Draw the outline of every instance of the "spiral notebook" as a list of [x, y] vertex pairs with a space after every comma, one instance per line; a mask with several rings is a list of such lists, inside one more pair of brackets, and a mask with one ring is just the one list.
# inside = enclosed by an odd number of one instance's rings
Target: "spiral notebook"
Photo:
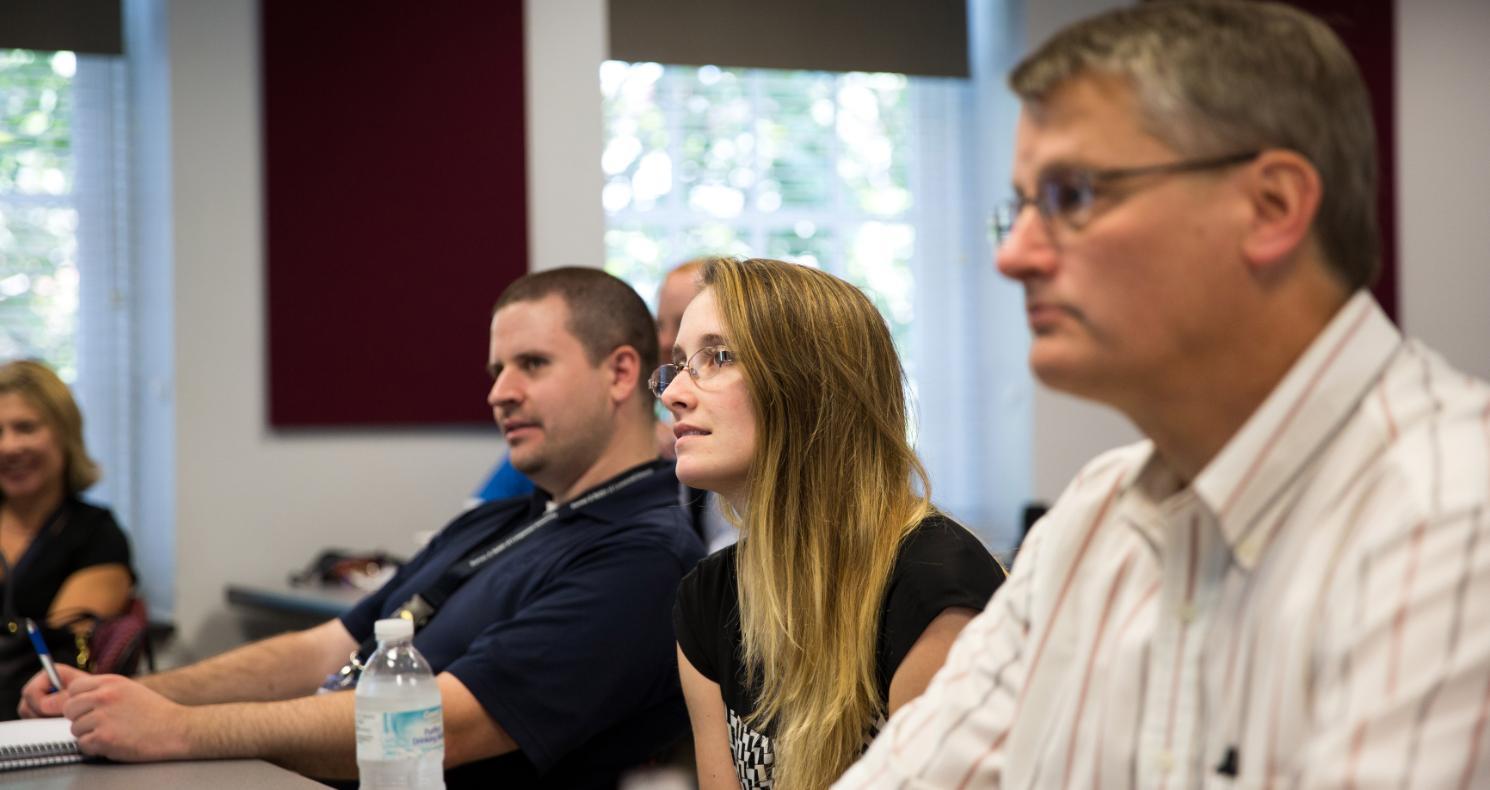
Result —
[[0, 722], [0, 771], [79, 762], [84, 759], [71, 732], [71, 721], [61, 718], [29, 719]]

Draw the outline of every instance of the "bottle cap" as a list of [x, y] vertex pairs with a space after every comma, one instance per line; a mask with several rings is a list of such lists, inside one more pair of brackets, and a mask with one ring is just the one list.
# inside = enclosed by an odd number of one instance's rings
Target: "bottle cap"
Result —
[[400, 618], [389, 618], [376, 621], [374, 631], [377, 641], [386, 641], [412, 638], [414, 632], [413, 623], [408, 620]]

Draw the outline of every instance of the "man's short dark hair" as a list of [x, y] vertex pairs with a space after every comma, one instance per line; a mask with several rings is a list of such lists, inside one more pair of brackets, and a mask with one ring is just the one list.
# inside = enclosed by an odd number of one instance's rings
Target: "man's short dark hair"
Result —
[[[653, 364], [659, 354], [655, 323], [643, 299], [625, 282], [599, 269], [583, 267], [564, 267], [531, 273], [515, 281], [502, 293], [493, 309], [493, 314], [510, 304], [542, 300], [552, 295], [559, 295], [569, 308], [568, 329], [583, 346], [592, 364], [597, 364], [619, 346], [630, 346], [637, 351], [644, 369]], [[639, 388], [646, 398], [650, 398], [645, 370], [639, 381]]]

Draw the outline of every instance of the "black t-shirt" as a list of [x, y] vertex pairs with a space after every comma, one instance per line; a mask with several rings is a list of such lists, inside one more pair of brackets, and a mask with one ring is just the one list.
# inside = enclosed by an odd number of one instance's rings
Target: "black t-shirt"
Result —
[[[53, 601], [67, 579], [80, 570], [100, 565], [119, 564], [130, 567], [130, 550], [126, 537], [110, 510], [85, 503], [75, 497], [67, 497], [49, 521], [33, 539], [8, 576], [0, 581], [0, 602], [8, 595], [13, 596], [14, 612], [3, 612], [5, 617], [30, 618], [43, 625]], [[0, 639], [0, 719], [14, 719], [21, 686], [42, 667], [24, 633], [12, 634], [6, 632]], [[65, 632], [49, 633], [54, 658], [71, 663], [77, 654]]]
[[[416, 634], [413, 642], [435, 671], [454, 674], [518, 744], [521, 751], [447, 770], [447, 787], [613, 788], [622, 772], [645, 761], [687, 731], [687, 717], [678, 686], [673, 636], [669, 616], [679, 581], [704, 553], [678, 497], [678, 485], [671, 463], [654, 463], [626, 472], [591, 489], [597, 492], [625, 479], [633, 482], [585, 505], [588, 494], [557, 510], [556, 518], [495, 557], [461, 585]], [[539, 491], [531, 497], [495, 501], [469, 511], [445, 528], [396, 576], [340, 619], [357, 641], [371, 636], [376, 619], [391, 616], [410, 596], [430, 589], [445, 570], [482, 547], [514, 534], [544, 514], [548, 497]]]
[[[981, 611], [1005, 575], [976, 537], [960, 525], [936, 513], [917, 526], [902, 544], [887, 586], [881, 612], [876, 650], [876, 664], [881, 704], [887, 709], [890, 682], [904, 657], [934, 618], [948, 607], [963, 607]], [[745, 722], [754, 711], [759, 685], [745, 679], [742, 659], [734, 545], [707, 557], [682, 581], [673, 615], [679, 646], [686, 658], [703, 676], [719, 684], [726, 709], [733, 759], [743, 788], [769, 787], [770, 773], [768, 765], [774, 762], [770, 726], [756, 732]]]

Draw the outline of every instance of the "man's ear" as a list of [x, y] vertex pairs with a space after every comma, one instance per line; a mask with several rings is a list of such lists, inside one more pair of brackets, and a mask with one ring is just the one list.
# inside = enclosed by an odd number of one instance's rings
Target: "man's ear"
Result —
[[1318, 172], [1310, 161], [1294, 151], [1278, 149], [1264, 150], [1249, 166], [1248, 196], [1252, 210], [1251, 222], [1243, 238], [1242, 251], [1249, 265], [1255, 269], [1268, 269], [1293, 257], [1294, 253], [1303, 247], [1309, 237], [1322, 198], [1323, 188]]
[[619, 403], [637, 391], [642, 373], [642, 366], [640, 356], [636, 349], [629, 345], [622, 345], [613, 350], [603, 363], [608, 377], [608, 386], [612, 400]]

